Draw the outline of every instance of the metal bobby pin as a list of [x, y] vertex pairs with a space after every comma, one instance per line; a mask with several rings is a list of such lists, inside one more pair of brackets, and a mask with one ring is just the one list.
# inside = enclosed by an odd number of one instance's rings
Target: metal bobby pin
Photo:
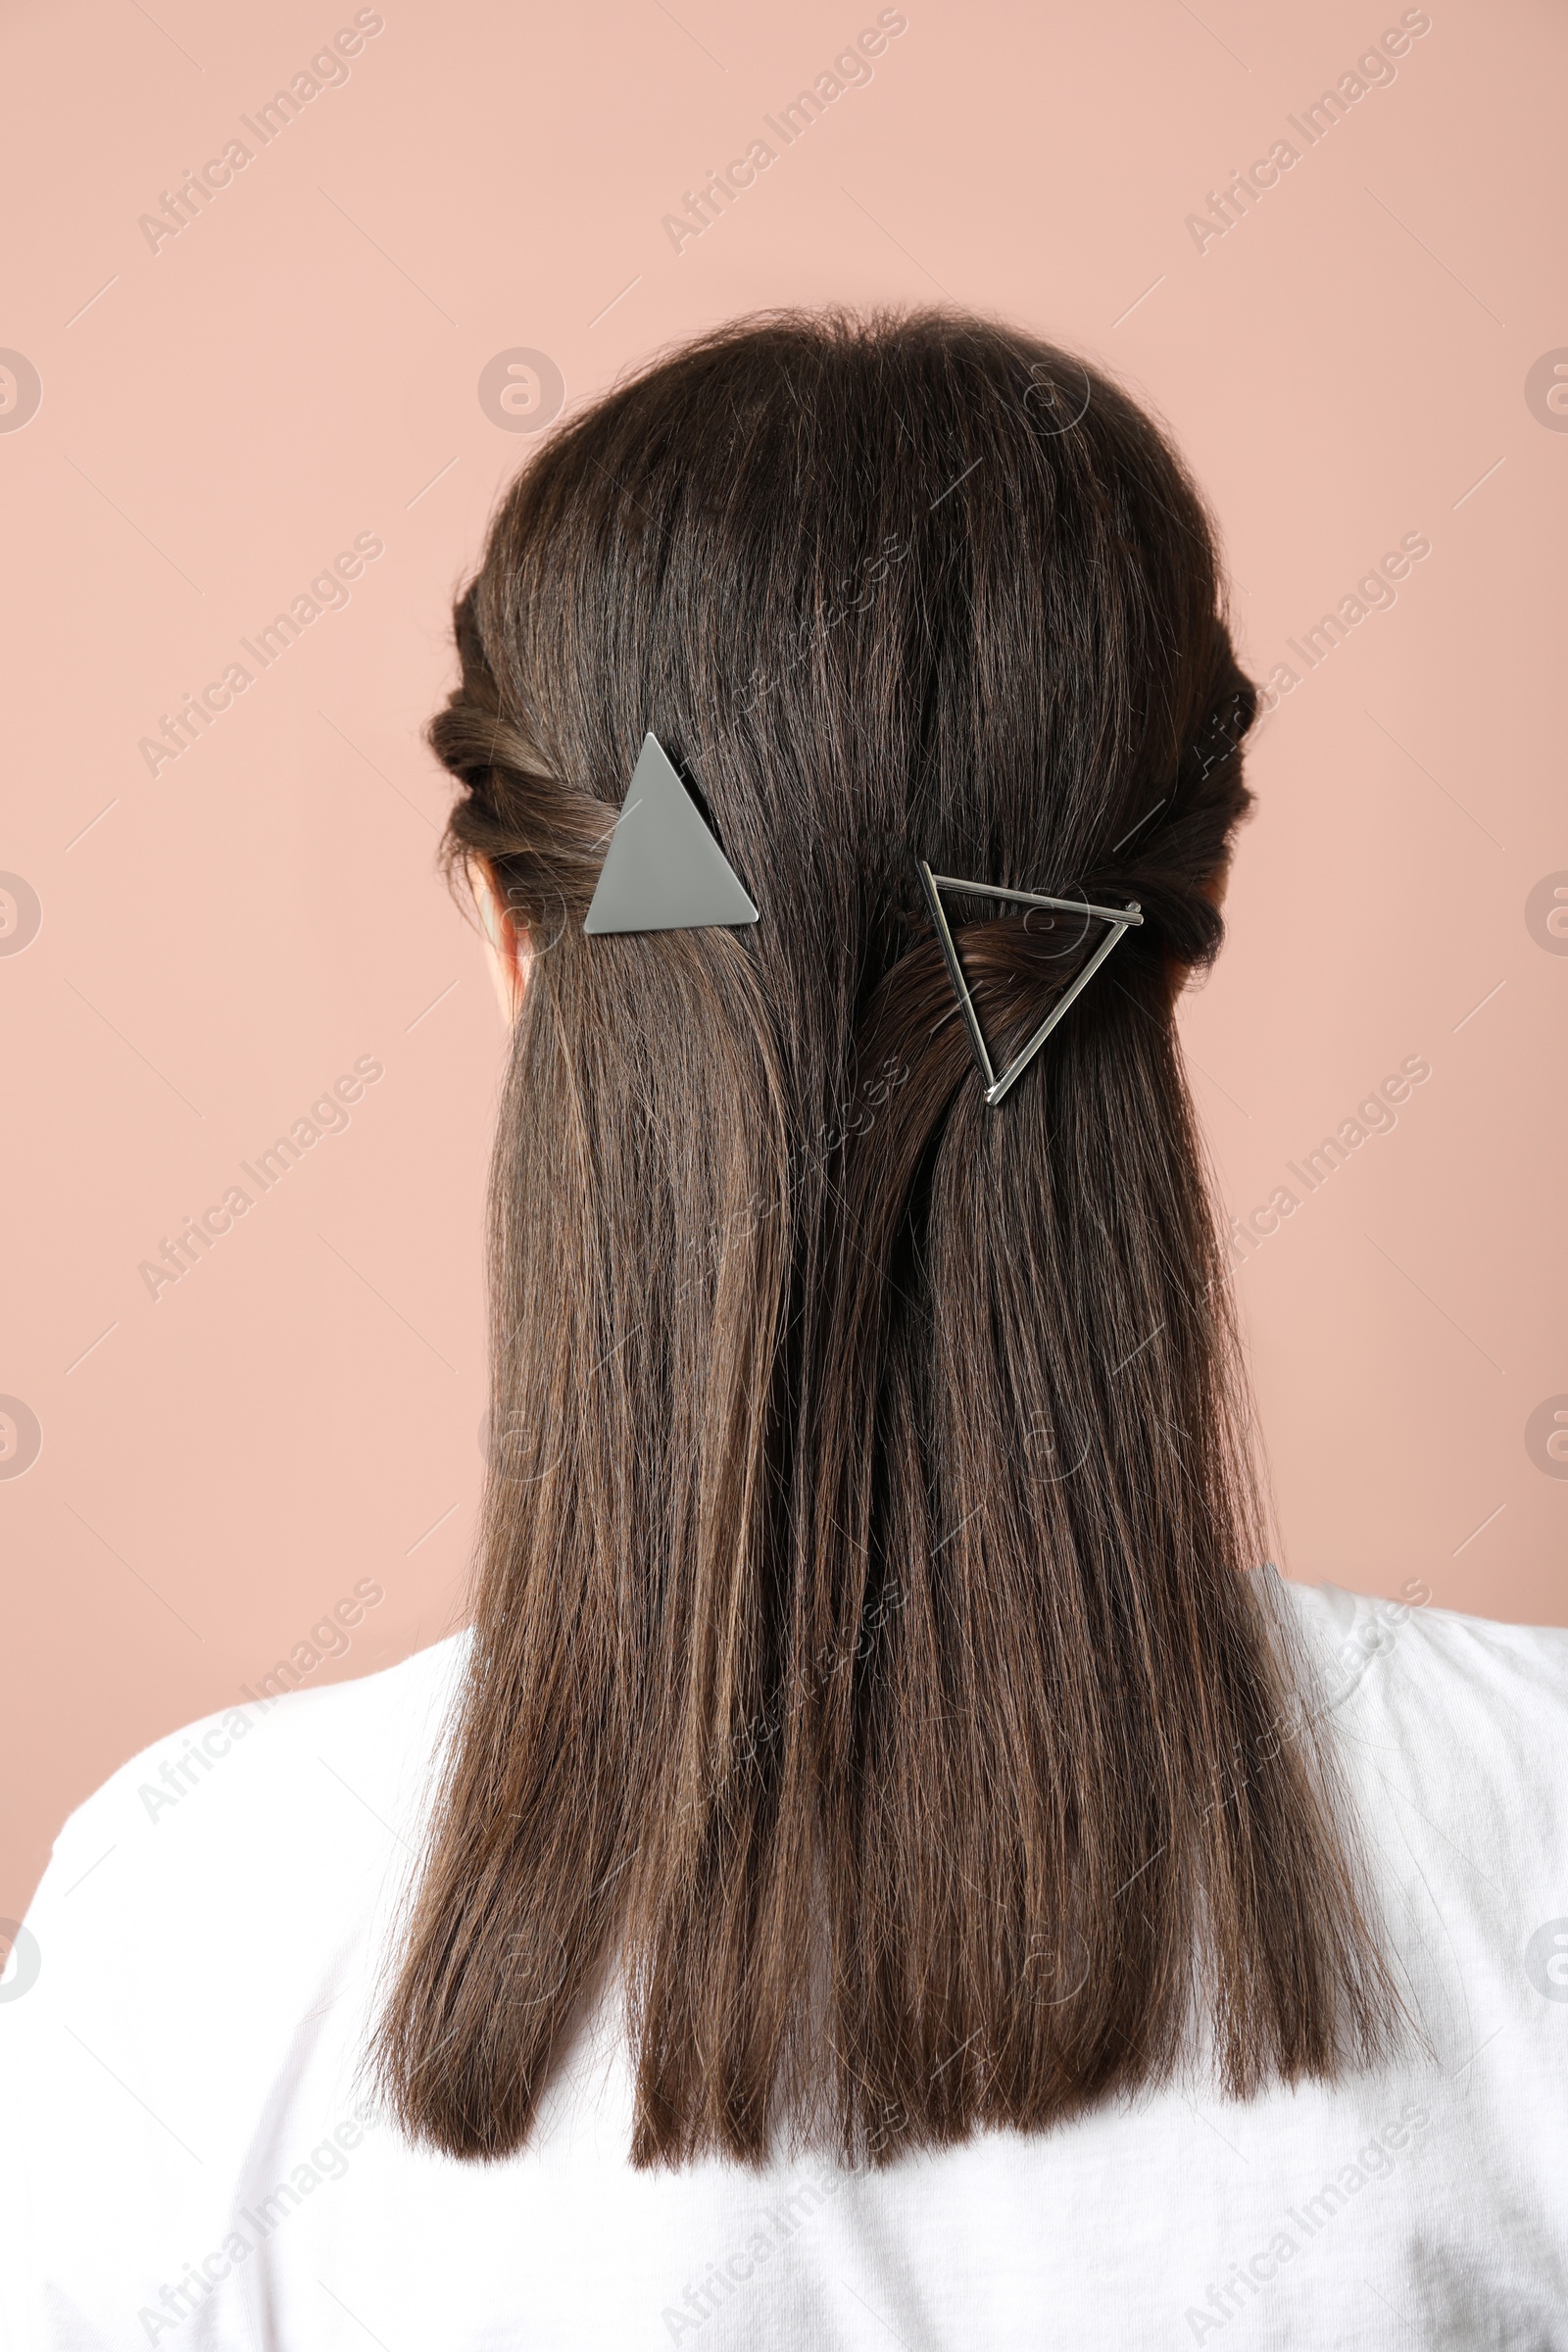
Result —
[[[976, 1058], [985, 1082], [987, 1105], [999, 1103], [1038, 1052], [1046, 1040], [1129, 928], [1141, 926], [1144, 919], [1137, 901], [1122, 908], [1107, 907], [934, 874], [927, 860], [916, 859], [921, 884]], [[939, 894], [943, 888], [999, 901], [1083, 914], [1103, 920], [1110, 927], [1087, 964], [1006, 1068], [999, 1076], [993, 1064]]]

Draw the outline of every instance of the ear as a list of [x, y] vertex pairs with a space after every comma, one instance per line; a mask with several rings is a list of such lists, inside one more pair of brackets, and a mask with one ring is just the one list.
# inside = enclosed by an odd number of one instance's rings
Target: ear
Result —
[[1217, 909], [1222, 906], [1230, 881], [1231, 858], [1228, 851], [1222, 863], [1201, 887], [1203, 894]]
[[515, 1021], [526, 987], [531, 960], [530, 933], [506, 906], [489, 863], [478, 857], [469, 863], [469, 881], [485, 937], [487, 957], [497, 998], [504, 1019], [510, 1025]]

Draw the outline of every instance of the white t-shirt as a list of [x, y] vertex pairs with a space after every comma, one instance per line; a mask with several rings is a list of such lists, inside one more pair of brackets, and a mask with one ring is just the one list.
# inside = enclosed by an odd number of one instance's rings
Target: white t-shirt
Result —
[[578, 2352], [923, 2351], [1146, 2352], [1152, 2346], [1447, 2347], [1531, 2352], [1568, 2346], [1568, 1826], [1559, 1790], [1568, 1756], [1568, 1635], [1288, 1587], [1325, 1678], [1401, 1978], [1433, 2046], [1398, 2072], [1236, 2103], [1173, 2088], [1035, 2139], [998, 2133], [875, 2174], [844, 2174], [813, 2158], [756, 2175], [713, 2161], [677, 2174], [638, 2175], [625, 2162], [630, 2093], [620, 2042], [603, 2029], [579, 2050], [526, 2152], [487, 2168], [415, 2151], [372, 2116], [356, 2077], [465, 1637], [365, 1679], [214, 1716], [132, 1759], [63, 1829], [0, 2000], [0, 2281], [17, 2351], [515, 2352], [537, 2345]]

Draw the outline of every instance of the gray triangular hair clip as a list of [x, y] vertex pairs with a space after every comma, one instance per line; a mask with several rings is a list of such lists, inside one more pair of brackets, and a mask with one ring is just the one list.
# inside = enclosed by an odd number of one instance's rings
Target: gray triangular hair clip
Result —
[[[976, 1058], [985, 1081], [987, 1104], [994, 1106], [1000, 1102], [1125, 933], [1145, 920], [1136, 901], [1119, 909], [1054, 898], [934, 874], [925, 859], [916, 862], [922, 887]], [[944, 889], [1025, 906], [1055, 909], [1102, 919], [1110, 928], [1080, 974], [1000, 1076], [994, 1067], [938, 891]]]
[[743, 925], [759, 920], [759, 910], [747, 895], [667, 756], [651, 731], [645, 738], [583, 927], [589, 935]]

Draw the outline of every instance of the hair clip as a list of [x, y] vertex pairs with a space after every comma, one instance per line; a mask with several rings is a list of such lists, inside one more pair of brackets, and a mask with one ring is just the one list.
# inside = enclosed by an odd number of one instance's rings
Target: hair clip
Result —
[[[1144, 919], [1137, 901], [1117, 909], [933, 874], [926, 860], [916, 859], [921, 884], [979, 1067], [986, 1084], [985, 1102], [992, 1106], [1000, 1102], [1129, 927], [1140, 926]], [[938, 891], [943, 889], [1022, 905], [1061, 910], [1103, 920], [1110, 927], [1087, 964], [1000, 1077], [994, 1067]]]
[[645, 738], [583, 927], [588, 934], [624, 933], [737, 925], [759, 921], [759, 910], [747, 895], [667, 756], [651, 731]]

